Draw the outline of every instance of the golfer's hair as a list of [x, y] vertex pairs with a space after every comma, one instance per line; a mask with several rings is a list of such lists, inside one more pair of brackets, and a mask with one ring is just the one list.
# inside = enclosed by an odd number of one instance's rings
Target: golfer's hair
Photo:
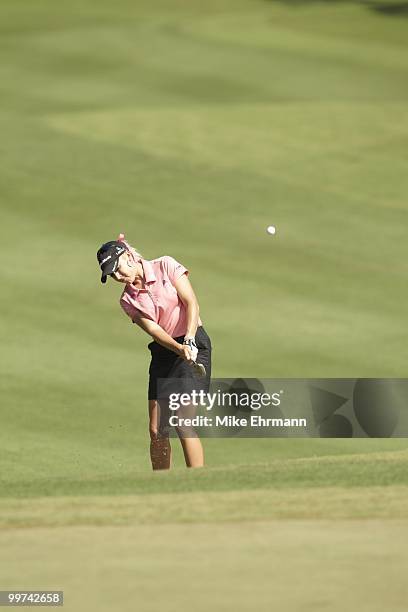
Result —
[[121, 240], [121, 241], [131, 253], [132, 254], [134, 258], [143, 258], [143, 255], [140, 253], [133, 247], [124, 239]]
[[140, 253], [133, 247], [129, 245], [126, 245], [128, 250], [134, 255], [139, 257], [143, 257], [141, 253]]

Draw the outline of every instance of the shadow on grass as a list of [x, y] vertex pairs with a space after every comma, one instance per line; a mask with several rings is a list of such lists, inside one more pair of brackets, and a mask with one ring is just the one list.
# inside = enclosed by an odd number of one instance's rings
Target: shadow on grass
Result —
[[399, 17], [408, 17], [408, 2], [404, 1], [398, 2], [380, 2], [373, 0], [265, 0], [268, 2], [279, 2], [293, 7], [302, 5], [322, 3], [325, 4], [354, 3], [363, 5], [371, 10], [386, 16]]
[[389, 3], [391, 4], [381, 3], [373, 6], [372, 8], [378, 12], [391, 16], [403, 16], [408, 17], [408, 1], [403, 3]]

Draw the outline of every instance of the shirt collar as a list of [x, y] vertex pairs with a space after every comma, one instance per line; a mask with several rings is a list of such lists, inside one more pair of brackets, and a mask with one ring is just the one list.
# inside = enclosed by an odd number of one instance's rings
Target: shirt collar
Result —
[[145, 281], [147, 283], [155, 282], [157, 280], [154, 271], [153, 267], [149, 261], [141, 258], [140, 261], [144, 271]]

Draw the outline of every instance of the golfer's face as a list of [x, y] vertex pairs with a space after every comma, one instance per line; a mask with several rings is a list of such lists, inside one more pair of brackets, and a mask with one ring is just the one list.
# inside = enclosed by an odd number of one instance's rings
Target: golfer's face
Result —
[[123, 253], [118, 260], [118, 266], [115, 272], [111, 273], [111, 277], [117, 281], [125, 284], [133, 282], [135, 276], [136, 270], [134, 263], [131, 259], [127, 253]]

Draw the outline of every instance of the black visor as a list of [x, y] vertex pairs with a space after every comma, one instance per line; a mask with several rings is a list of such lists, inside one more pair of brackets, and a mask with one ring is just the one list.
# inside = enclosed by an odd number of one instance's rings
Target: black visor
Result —
[[107, 276], [115, 272], [118, 266], [118, 260], [120, 257], [127, 249], [120, 241], [111, 241], [110, 242], [104, 243], [97, 252], [97, 257], [102, 273], [101, 280], [102, 284], [106, 282]]

